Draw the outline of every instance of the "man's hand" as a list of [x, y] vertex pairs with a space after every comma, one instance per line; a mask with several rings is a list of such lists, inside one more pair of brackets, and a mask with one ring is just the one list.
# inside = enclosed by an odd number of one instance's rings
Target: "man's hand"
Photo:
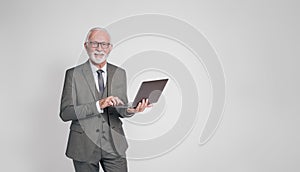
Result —
[[139, 102], [136, 108], [128, 108], [127, 111], [129, 113], [133, 113], [142, 112], [146, 109], [144, 108], [151, 107], [152, 107], [152, 105], [147, 103], [149, 103], [149, 100], [147, 99], [143, 99], [142, 102]]
[[117, 97], [113, 96], [109, 96], [109, 97], [104, 98], [99, 101], [100, 108], [103, 109], [109, 106], [124, 105], [124, 103]]

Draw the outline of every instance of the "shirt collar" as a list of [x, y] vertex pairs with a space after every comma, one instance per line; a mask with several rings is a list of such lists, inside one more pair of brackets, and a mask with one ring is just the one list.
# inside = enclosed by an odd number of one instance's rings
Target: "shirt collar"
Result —
[[[89, 60], [90, 65], [93, 73], [94, 73], [98, 72], [96, 71], [100, 69], [96, 66]], [[107, 63], [105, 63], [105, 65], [101, 68], [105, 74], [107, 71]]]

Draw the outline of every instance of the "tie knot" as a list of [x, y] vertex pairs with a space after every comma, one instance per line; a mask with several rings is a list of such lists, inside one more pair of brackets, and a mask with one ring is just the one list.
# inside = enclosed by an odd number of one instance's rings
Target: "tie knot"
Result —
[[98, 75], [102, 74], [104, 71], [102, 69], [98, 69], [100, 70], [97, 70]]

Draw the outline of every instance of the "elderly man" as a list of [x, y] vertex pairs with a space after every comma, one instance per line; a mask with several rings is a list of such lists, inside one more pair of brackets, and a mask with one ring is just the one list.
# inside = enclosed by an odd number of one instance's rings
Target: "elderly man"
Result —
[[107, 58], [113, 47], [110, 41], [110, 36], [106, 30], [102, 28], [93, 28], [88, 33], [84, 46], [89, 57], [88, 61], [83, 64], [77, 66], [66, 71], [65, 80], [61, 99], [60, 116], [63, 121], [72, 121], [70, 128], [69, 138], [67, 147], [66, 156], [72, 159], [76, 172], [99, 172], [99, 162], [104, 172], [123, 172], [127, 171], [126, 149], [128, 148], [127, 142], [123, 131], [121, 118], [133, 116], [136, 112], [142, 112], [148, 106], [148, 100], [142, 100], [136, 108], [115, 108], [116, 105], [127, 103], [127, 83], [125, 70], [107, 62]]

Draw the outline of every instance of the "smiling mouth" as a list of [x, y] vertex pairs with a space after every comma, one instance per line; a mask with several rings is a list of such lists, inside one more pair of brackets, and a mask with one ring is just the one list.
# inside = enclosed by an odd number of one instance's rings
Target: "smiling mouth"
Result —
[[97, 57], [102, 57], [106, 54], [100, 53], [94, 53], [94, 56]]
[[102, 52], [95, 52], [94, 55], [97, 56], [104, 56], [106, 54]]

